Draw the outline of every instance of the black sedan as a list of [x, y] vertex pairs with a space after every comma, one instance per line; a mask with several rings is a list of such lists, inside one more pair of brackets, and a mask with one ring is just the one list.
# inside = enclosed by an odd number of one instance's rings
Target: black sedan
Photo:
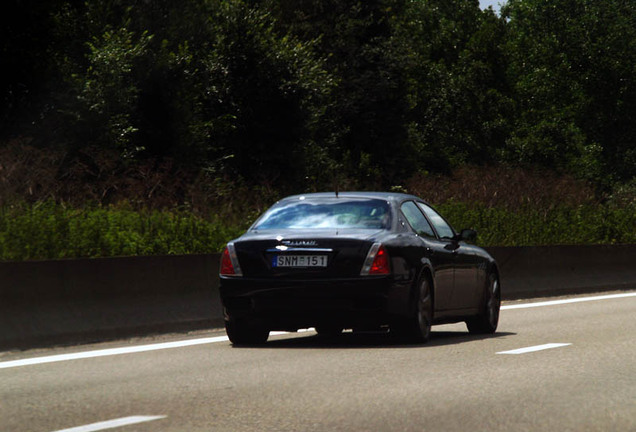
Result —
[[499, 272], [495, 260], [484, 250], [468, 243], [475, 240], [475, 231], [467, 229], [457, 233], [444, 218], [422, 199], [412, 195], [393, 193], [347, 192], [298, 195], [282, 199], [268, 210], [240, 237], [228, 243], [222, 254], [220, 269], [220, 290], [227, 334], [234, 345], [265, 343], [271, 330], [295, 331], [314, 326], [319, 335], [334, 336], [346, 329], [388, 329], [391, 333], [419, 342], [428, 341], [432, 325], [465, 321], [470, 333], [494, 333], [498, 323], [501, 294]]

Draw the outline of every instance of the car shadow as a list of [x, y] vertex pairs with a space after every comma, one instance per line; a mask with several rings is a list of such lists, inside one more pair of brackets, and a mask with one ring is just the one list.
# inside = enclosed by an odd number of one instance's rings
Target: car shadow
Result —
[[354, 349], [377, 348], [418, 348], [451, 345], [516, 335], [516, 333], [506, 332], [498, 332], [494, 334], [482, 335], [476, 335], [463, 331], [432, 331], [428, 343], [416, 343], [391, 335], [387, 332], [347, 332], [335, 337], [327, 337], [313, 334], [291, 338], [279, 339], [270, 339], [266, 344], [251, 347], [251, 348], [274, 349], [282, 348], [287, 349]]

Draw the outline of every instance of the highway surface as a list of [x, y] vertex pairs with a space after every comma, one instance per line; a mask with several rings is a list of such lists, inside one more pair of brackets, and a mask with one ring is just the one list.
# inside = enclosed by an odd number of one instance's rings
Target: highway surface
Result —
[[0, 353], [0, 430], [45, 432], [130, 431], [580, 431], [636, 431], [636, 291], [606, 295], [573, 297], [546, 303], [549, 299], [504, 303], [499, 330], [493, 337], [471, 337], [462, 324], [434, 327], [433, 338], [427, 345], [402, 345], [383, 334], [346, 334], [334, 341], [324, 341], [311, 331], [271, 336], [269, 342], [262, 348], [233, 348], [220, 331], [175, 334], [92, 345]]

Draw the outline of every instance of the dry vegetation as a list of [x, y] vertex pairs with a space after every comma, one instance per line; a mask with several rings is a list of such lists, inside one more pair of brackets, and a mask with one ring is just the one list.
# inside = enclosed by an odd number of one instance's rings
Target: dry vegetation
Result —
[[450, 176], [417, 174], [407, 182], [408, 191], [437, 204], [453, 201], [482, 204], [489, 207], [501, 207], [512, 210], [527, 206], [539, 209], [547, 209], [559, 206], [575, 206], [594, 204], [599, 201], [595, 194], [594, 189], [585, 182], [544, 170], [532, 170], [502, 166], [494, 167], [476, 167], [466, 166], [458, 169]]
[[0, 148], [0, 207], [17, 204], [31, 204], [50, 201], [72, 207], [124, 205], [129, 208], [152, 210], [186, 209], [199, 216], [205, 216], [213, 212], [226, 217], [245, 211], [249, 213], [268, 207], [277, 197], [275, 191], [265, 185], [256, 189], [220, 179], [203, 171], [190, 171], [175, 167], [170, 160], [125, 163], [116, 153], [94, 148], [82, 149], [71, 154], [55, 149], [39, 149], [27, 143], [17, 141]]
[[[249, 207], [254, 211], [262, 210], [279, 197], [276, 191], [266, 185], [254, 189], [218, 179], [203, 172], [188, 171], [174, 167], [170, 161], [125, 164], [115, 153], [91, 148], [75, 152], [73, 156], [54, 149], [42, 150], [25, 143], [14, 142], [0, 149], [0, 207], [19, 202], [35, 203], [49, 200], [77, 207], [89, 204], [104, 206], [125, 202], [134, 208], [157, 209], [187, 208], [200, 215], [208, 214], [211, 209], [225, 215]], [[576, 206], [600, 203], [593, 188], [586, 183], [567, 176], [544, 170], [532, 170], [502, 166], [490, 167], [463, 166], [449, 175], [417, 174], [405, 182], [405, 190], [436, 204], [454, 201], [514, 209], [524, 205], [545, 210], [557, 206]]]

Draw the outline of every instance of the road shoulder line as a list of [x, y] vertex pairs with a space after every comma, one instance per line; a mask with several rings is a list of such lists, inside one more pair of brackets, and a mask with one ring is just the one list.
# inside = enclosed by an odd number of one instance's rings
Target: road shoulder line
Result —
[[[83, 352], [72, 353], [30, 358], [0, 362], [0, 369], [19, 367], [49, 363], [107, 356], [118, 355], [184, 347], [205, 344], [210, 344], [229, 341], [227, 336], [212, 337], [193, 339], [162, 343], [141, 345], [128, 347], [87, 351]], [[520, 309], [550, 306], [583, 302], [615, 299], [631, 297], [636, 297], [636, 292], [628, 293], [560, 300], [510, 305], [505, 305], [500, 308], [503, 310]], [[272, 332], [271, 335], [283, 334], [286, 332]]]
[[569, 299], [546, 301], [541, 302], [507, 305], [501, 306], [501, 310], [523, 309], [528, 308], [542, 307], [575, 303], [584, 302], [614, 299], [632, 297], [636, 297], [636, 292], [631, 293], [626, 293], [606, 295], [601, 296], [585, 297]]

